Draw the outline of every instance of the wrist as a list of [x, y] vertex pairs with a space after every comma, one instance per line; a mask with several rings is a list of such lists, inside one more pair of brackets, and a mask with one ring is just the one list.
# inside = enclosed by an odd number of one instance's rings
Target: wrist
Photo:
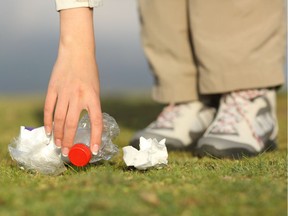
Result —
[[95, 45], [94, 38], [86, 38], [81, 36], [77, 37], [78, 36], [64, 35], [66, 36], [61, 36], [59, 46], [59, 53], [60, 51], [64, 52], [68, 51], [69, 52], [83, 52], [93, 54], [95, 54]]
[[72, 25], [68, 26], [68, 25], [61, 26], [61, 31], [59, 45], [59, 54], [64, 53], [65, 55], [69, 54], [70, 55], [76, 55], [80, 57], [83, 56], [91, 55], [95, 56], [95, 43], [94, 36], [93, 25], [88, 25], [84, 22], [83, 24], [79, 24], [76, 26]]

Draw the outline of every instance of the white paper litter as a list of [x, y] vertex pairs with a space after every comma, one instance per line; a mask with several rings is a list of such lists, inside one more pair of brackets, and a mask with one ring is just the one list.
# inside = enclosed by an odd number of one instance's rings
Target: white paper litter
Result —
[[168, 154], [167, 149], [165, 143], [166, 139], [164, 139], [159, 142], [155, 139], [145, 139], [144, 137], [140, 137], [140, 145], [139, 143], [140, 150], [138, 150], [131, 146], [127, 146], [123, 148], [123, 154], [124, 152], [123, 159], [127, 166], [133, 166], [137, 169], [141, 170], [145, 170], [152, 167], [159, 168], [160, 168], [167, 165], [168, 163]]
[[53, 136], [49, 137], [46, 136], [44, 127], [36, 128], [32, 130], [27, 129], [22, 125], [20, 129], [20, 134], [18, 138], [13, 141], [8, 147], [11, 157], [17, 162], [21, 169], [40, 172], [44, 174], [57, 175], [65, 171], [66, 169], [62, 160], [61, 159], [60, 149], [55, 146]]

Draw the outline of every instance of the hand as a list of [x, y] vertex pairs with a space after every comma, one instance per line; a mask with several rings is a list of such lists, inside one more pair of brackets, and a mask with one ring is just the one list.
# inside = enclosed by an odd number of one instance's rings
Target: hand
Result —
[[[87, 110], [91, 121], [91, 131], [90, 144], [92, 153], [97, 154], [101, 143], [102, 125], [102, 115], [100, 101], [98, 70], [95, 58], [94, 41], [93, 28], [91, 24], [92, 20], [91, 14], [91, 10], [84, 8], [78, 9], [61, 11], [61, 37], [58, 57], [52, 72], [47, 92], [44, 110], [44, 124], [46, 133], [50, 135], [53, 129], [55, 144], [62, 149], [62, 155], [67, 156], [73, 143], [79, 119], [80, 114], [82, 110]], [[54, 120], [54, 128], [53, 125], [53, 118]], [[77, 27], [77, 24], [81, 25]]]

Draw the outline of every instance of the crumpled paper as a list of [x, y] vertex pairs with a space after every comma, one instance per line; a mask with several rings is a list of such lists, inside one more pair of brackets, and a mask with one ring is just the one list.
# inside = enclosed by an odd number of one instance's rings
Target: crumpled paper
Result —
[[17, 161], [18, 164], [21, 169], [25, 169], [29, 171], [36, 171], [45, 174], [53, 175], [57, 175], [65, 171], [66, 169], [62, 160], [60, 150], [55, 145], [53, 136], [50, 137], [46, 136], [44, 127], [34, 128], [33, 130], [20, 126], [20, 133], [19, 137], [15, 139], [8, 147], [9, 152], [13, 160]]
[[144, 137], [140, 137], [140, 145], [139, 143], [140, 150], [138, 150], [131, 146], [127, 146], [123, 148], [123, 154], [124, 152], [123, 159], [127, 166], [133, 166], [137, 169], [141, 170], [145, 170], [152, 167], [158, 168], [162, 168], [162, 167], [167, 165], [168, 163], [168, 154], [167, 149], [165, 143], [166, 139], [164, 139], [159, 142], [155, 139], [145, 139]]

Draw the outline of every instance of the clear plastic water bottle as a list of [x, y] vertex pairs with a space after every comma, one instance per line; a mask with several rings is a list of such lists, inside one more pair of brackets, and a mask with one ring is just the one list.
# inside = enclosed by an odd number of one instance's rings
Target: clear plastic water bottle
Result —
[[77, 130], [74, 141], [74, 144], [70, 150], [68, 157], [70, 161], [73, 165], [81, 167], [86, 165], [89, 163], [94, 163], [102, 159], [108, 160], [114, 155], [118, 152], [118, 147], [111, 141], [121, 132], [114, 118], [107, 114], [103, 112], [103, 124], [102, 141], [97, 155], [92, 155], [89, 145], [90, 145], [90, 120], [88, 114], [84, 115], [79, 122]]

